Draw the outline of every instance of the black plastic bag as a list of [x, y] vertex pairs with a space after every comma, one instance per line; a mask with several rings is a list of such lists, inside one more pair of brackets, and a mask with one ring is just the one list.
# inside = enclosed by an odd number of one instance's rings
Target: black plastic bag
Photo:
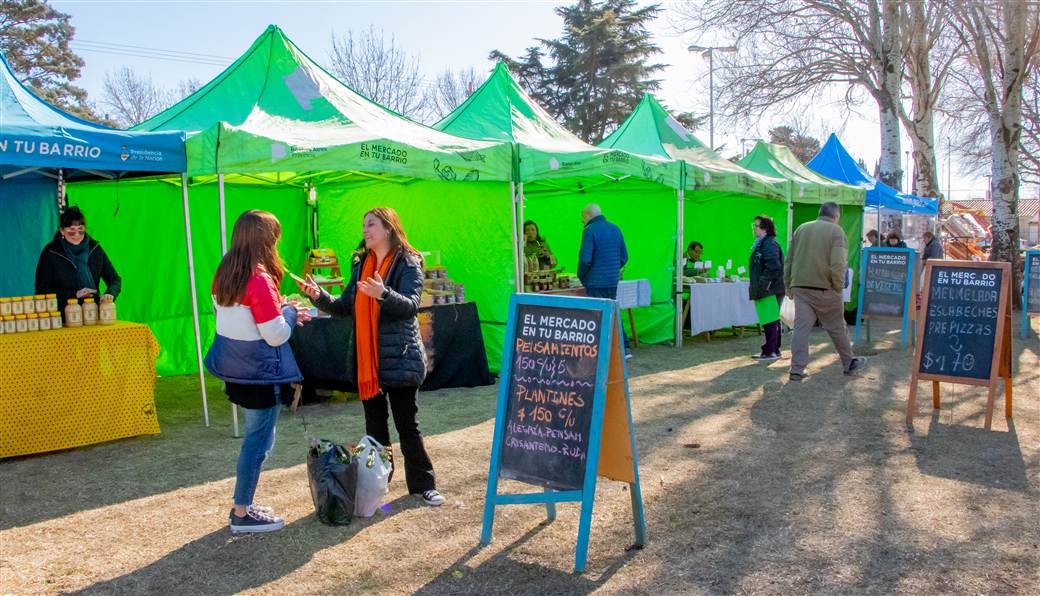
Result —
[[344, 447], [325, 440], [313, 440], [308, 453], [308, 473], [310, 490], [317, 518], [324, 524], [333, 526], [350, 524], [354, 513], [357, 481], [357, 462]]

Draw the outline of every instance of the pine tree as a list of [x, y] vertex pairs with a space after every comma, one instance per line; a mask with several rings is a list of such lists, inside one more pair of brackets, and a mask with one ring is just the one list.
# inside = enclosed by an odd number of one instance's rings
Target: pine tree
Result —
[[69, 46], [75, 31], [69, 22], [70, 16], [55, 9], [45, 0], [0, 0], [0, 50], [4, 53], [16, 76], [44, 100], [82, 118], [97, 121], [101, 121], [86, 102], [87, 94], [85, 90], [71, 83], [79, 76], [84, 62]]
[[[653, 42], [647, 26], [662, 11], [659, 5], [636, 7], [636, 0], [580, 0], [575, 4], [555, 9], [563, 20], [563, 35], [555, 40], [539, 40], [540, 45], [529, 48], [522, 59], [512, 59], [497, 50], [490, 57], [503, 59], [532, 95], [569, 128], [586, 141], [596, 144], [626, 118], [644, 94], [659, 88], [660, 81], [651, 77], [665, 66], [647, 62], [661, 50]], [[546, 66], [542, 60], [548, 56], [552, 66]]]

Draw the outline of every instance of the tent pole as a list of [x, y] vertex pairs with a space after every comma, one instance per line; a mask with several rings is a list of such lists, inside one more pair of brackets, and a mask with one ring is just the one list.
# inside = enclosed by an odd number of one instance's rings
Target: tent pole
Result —
[[[524, 292], [525, 286], [524, 282], [526, 261], [524, 255], [523, 246], [518, 242], [516, 243], [519, 266], [518, 293]], [[519, 204], [518, 227], [522, 226], [524, 221], [524, 199], [523, 184], [521, 181], [518, 186], [518, 200]]]
[[187, 256], [189, 273], [189, 281], [193, 314], [193, 318], [198, 368], [205, 426], [209, 427], [208, 405], [203, 364], [202, 359], [199, 311], [196, 290], [196, 285], [190, 225], [190, 213], [188, 195], [188, 182], [186, 174], [181, 173], [181, 182], [184, 218], [186, 237]]
[[510, 181], [510, 202], [512, 233], [512, 253], [514, 261], [514, 290], [519, 293], [522, 289], [522, 281], [519, 269], [519, 264], [520, 256], [518, 252], [520, 244], [519, 243], [516, 203], [516, 185], [515, 181]]
[[790, 247], [793, 236], [793, 191], [791, 188], [793, 182], [789, 184], [788, 192], [787, 229], [787, 238], [788, 252]]
[[683, 291], [683, 268], [684, 236], [684, 190], [680, 187], [677, 192], [677, 226], [676, 249], [676, 287], [674, 293], [675, 317], [675, 348], [681, 348], [683, 341], [683, 322], [682, 317], [683, 307], [682, 303]]
[[[225, 196], [224, 173], [218, 173], [219, 216], [220, 228], [221, 253], [222, 257], [227, 254], [227, 233], [226, 210]], [[237, 405], [232, 404], [232, 417], [233, 435], [235, 438], [239, 437], [239, 431]]]

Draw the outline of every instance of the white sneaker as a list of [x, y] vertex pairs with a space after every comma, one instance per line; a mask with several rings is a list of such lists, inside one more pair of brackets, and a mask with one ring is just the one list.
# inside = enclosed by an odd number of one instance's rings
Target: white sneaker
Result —
[[420, 495], [425, 504], [435, 507], [443, 505], [445, 501], [445, 497], [436, 490], [427, 490]]

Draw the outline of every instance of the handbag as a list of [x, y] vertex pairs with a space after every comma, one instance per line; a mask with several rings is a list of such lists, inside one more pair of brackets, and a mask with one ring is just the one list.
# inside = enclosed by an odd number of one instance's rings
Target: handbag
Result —
[[782, 302], [779, 315], [782, 322], [789, 327], [794, 327], [795, 317], [795, 304], [791, 297], [785, 295]]

